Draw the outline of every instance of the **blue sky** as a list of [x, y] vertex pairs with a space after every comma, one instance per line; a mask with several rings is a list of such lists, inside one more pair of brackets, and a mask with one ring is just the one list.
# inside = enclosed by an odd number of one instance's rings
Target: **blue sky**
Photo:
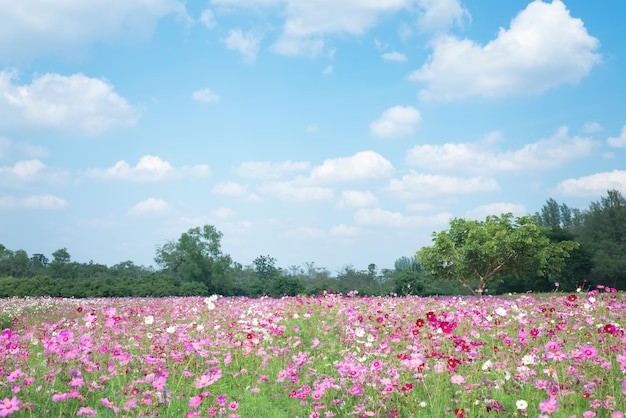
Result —
[[483, 219], [486, 215], [510, 212], [519, 215], [537, 212], [549, 197], [582, 210], [614, 188], [626, 194], [626, 28], [623, 24], [626, 3], [616, 2], [602, 8], [587, 0], [486, 2], [475, 0], [218, 0], [202, 1], [154, 0], [42, 2], [38, 0], [0, 1], [0, 241], [9, 249], [48, 254], [65, 246], [75, 261], [114, 264], [126, 260], [152, 266], [156, 248], [190, 228], [210, 223], [223, 233], [222, 249], [245, 266], [259, 255], [271, 255], [282, 268], [311, 262], [335, 272], [348, 264], [364, 270], [371, 262], [384, 269], [430, 243], [432, 233], [446, 228], [451, 217]]

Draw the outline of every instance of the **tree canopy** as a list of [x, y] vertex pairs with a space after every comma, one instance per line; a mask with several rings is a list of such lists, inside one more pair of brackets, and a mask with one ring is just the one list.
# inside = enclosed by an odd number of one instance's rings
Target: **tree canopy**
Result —
[[433, 245], [421, 249], [417, 254], [418, 259], [424, 270], [436, 278], [456, 281], [475, 294], [482, 294], [490, 285], [495, 284], [499, 276], [506, 273], [518, 276], [533, 271], [541, 275], [560, 270], [569, 254], [579, 244], [573, 241], [551, 242], [546, 233], [546, 229], [537, 225], [538, 219], [534, 216], [515, 217], [510, 213], [497, 216], [489, 216], [483, 221], [456, 218], [451, 221], [449, 229], [433, 234]]

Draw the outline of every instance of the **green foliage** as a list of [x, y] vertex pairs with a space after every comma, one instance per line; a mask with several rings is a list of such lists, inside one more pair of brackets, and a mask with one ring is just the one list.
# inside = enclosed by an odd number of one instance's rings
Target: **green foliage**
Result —
[[226, 295], [230, 294], [230, 284], [227, 278], [227, 271], [232, 263], [230, 256], [222, 253], [221, 244], [222, 233], [213, 226], [207, 224], [203, 227], [190, 228], [187, 232], [183, 233], [177, 241], [170, 241], [158, 248], [155, 260], [167, 273], [180, 282], [192, 281], [203, 283], [206, 287], [209, 293], [214, 293]]
[[615, 287], [623, 288], [626, 284], [626, 199], [616, 190], [609, 190], [606, 197], [602, 197], [599, 202], [593, 202], [584, 216], [584, 226], [577, 232], [581, 241], [593, 251], [594, 266], [593, 273], [594, 280]]
[[425, 271], [437, 278], [456, 281], [474, 294], [481, 294], [490, 286], [498, 284], [498, 277], [505, 273], [518, 277], [530, 271], [534, 271], [541, 276], [560, 271], [564, 264], [565, 259], [573, 249], [578, 247], [578, 243], [571, 241], [552, 243], [546, 233], [546, 229], [538, 226], [536, 217], [528, 216], [514, 218], [511, 213], [498, 216], [488, 216], [484, 221], [468, 220], [456, 218], [451, 221], [449, 230], [433, 234], [433, 246], [423, 248], [417, 253], [418, 259]]

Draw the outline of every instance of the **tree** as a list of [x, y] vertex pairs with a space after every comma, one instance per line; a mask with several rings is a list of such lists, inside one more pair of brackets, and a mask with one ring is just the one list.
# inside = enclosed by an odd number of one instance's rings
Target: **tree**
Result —
[[592, 248], [595, 268], [593, 270], [594, 280], [613, 287], [626, 288], [626, 200], [618, 190], [609, 190], [606, 197], [602, 197], [600, 201], [591, 203], [588, 211], [584, 213], [584, 224], [580, 231], [580, 242]]
[[157, 248], [155, 262], [176, 280], [180, 282], [194, 281], [205, 284], [209, 293], [229, 294], [230, 288], [226, 273], [232, 262], [230, 256], [222, 253], [221, 244], [222, 233], [213, 226], [206, 225], [201, 228], [195, 227], [182, 234], [177, 241], [170, 241]]
[[67, 249], [68, 248], [61, 248], [52, 253], [53, 260], [49, 263], [49, 268], [52, 273], [52, 277], [58, 278], [71, 279], [76, 278], [77, 274], [78, 263], [71, 262], [71, 257]]
[[514, 219], [511, 213], [488, 216], [485, 221], [468, 220], [456, 218], [451, 221], [449, 230], [433, 234], [433, 246], [423, 248], [417, 253], [418, 259], [425, 271], [437, 278], [457, 281], [475, 295], [483, 293], [490, 285], [497, 283], [498, 276], [507, 273], [517, 277], [530, 271], [543, 275], [560, 270], [572, 250], [578, 247], [578, 243], [571, 241], [551, 242], [546, 233], [546, 229], [537, 225], [539, 219], [534, 216], [525, 216]]

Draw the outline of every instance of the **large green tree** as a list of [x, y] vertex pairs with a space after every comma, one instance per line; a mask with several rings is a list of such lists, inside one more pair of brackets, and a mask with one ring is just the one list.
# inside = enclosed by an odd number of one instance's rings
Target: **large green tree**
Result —
[[626, 288], [626, 200], [618, 190], [609, 190], [606, 197], [602, 197], [600, 201], [592, 203], [584, 215], [584, 224], [579, 233], [580, 241], [592, 249], [594, 261], [593, 277], [592, 281], [619, 288]]
[[227, 279], [227, 272], [232, 262], [229, 255], [222, 253], [221, 242], [223, 234], [210, 224], [202, 227], [195, 227], [182, 234], [178, 240], [168, 242], [157, 248], [155, 260], [158, 265], [178, 282], [197, 282], [205, 285], [209, 293], [230, 294], [230, 284]]
[[451, 221], [449, 229], [433, 234], [433, 245], [423, 248], [417, 253], [418, 259], [424, 270], [436, 278], [456, 281], [475, 294], [481, 294], [490, 286], [496, 284], [499, 276], [506, 273], [518, 276], [533, 271], [541, 275], [557, 272], [563, 267], [564, 261], [571, 251], [578, 247], [578, 243], [571, 241], [551, 242], [544, 227], [538, 226], [538, 218], [534, 216], [515, 217], [510, 213], [497, 216], [493, 215], [486, 217], [485, 221], [469, 220], [456, 218]]

